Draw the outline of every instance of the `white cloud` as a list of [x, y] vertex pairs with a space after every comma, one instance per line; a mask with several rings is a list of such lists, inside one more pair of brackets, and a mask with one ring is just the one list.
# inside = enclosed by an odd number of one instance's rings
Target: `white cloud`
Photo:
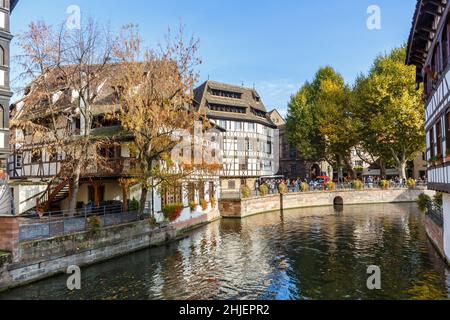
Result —
[[273, 81], [262, 81], [256, 83], [256, 89], [261, 96], [266, 106], [269, 111], [275, 108], [279, 110], [282, 115], [285, 116], [287, 112], [287, 106], [290, 100], [291, 96], [297, 92], [300, 88], [302, 84], [291, 81], [287, 79], [281, 79]]

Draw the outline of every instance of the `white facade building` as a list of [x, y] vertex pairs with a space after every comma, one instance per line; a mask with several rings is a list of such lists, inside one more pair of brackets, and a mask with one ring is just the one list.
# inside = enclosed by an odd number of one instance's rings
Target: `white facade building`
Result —
[[257, 180], [264, 177], [272, 177], [279, 171], [279, 136], [277, 126], [271, 121], [270, 116], [256, 90], [212, 81], [207, 81], [195, 90], [195, 108], [219, 127], [225, 130], [221, 137], [223, 166], [220, 175], [222, 192], [237, 192], [245, 185], [254, 190], [257, 185]]

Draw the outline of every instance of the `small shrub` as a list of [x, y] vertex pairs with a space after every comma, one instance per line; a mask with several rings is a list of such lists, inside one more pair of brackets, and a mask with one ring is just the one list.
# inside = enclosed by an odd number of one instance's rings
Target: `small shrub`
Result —
[[203, 211], [206, 211], [208, 208], [208, 202], [204, 199], [203, 198], [200, 202], [200, 204], [202, 208]]
[[438, 192], [433, 198], [433, 201], [432, 201], [434, 205], [438, 210], [442, 209], [443, 205], [443, 194]]
[[163, 212], [165, 219], [170, 221], [171, 222], [175, 221], [180, 217], [184, 207], [183, 204], [168, 204], [163, 208]]
[[362, 190], [364, 186], [363, 182], [359, 180], [357, 180], [353, 182], [353, 188], [356, 190]]
[[263, 196], [267, 196], [269, 193], [269, 189], [267, 185], [264, 184], [260, 186], [259, 189], [261, 195]]
[[211, 197], [211, 204], [212, 208], [215, 208], [217, 204], [217, 201], [215, 197]]
[[325, 185], [325, 186], [328, 191], [332, 191], [336, 190], [336, 185], [335, 183], [330, 181], [331, 182], [327, 182]]
[[157, 225], [157, 223], [156, 218], [152, 217], [150, 218], [149, 219], [149, 224], [151, 228], [155, 228]]
[[416, 181], [414, 179], [410, 178], [407, 181], [407, 187], [411, 189], [414, 189], [416, 186]]
[[197, 203], [193, 202], [189, 202], [189, 207], [191, 211], [195, 211], [198, 205]]
[[139, 201], [134, 198], [129, 202], [129, 211], [134, 212], [139, 211], [140, 204]]
[[380, 188], [384, 190], [390, 189], [389, 188], [390, 185], [389, 181], [385, 180], [382, 180], [380, 183]]
[[429, 196], [423, 193], [419, 195], [417, 202], [418, 207], [421, 212], [425, 213], [432, 209], [433, 202]]
[[300, 185], [302, 186], [300, 187], [302, 192], [307, 192], [311, 189], [310, 188], [309, 184], [308, 184], [304, 182]]
[[288, 189], [285, 183], [280, 183], [278, 187], [278, 190], [280, 194], [286, 194], [288, 190]]
[[247, 186], [243, 186], [241, 189], [241, 193], [243, 198], [245, 199], [249, 198], [251, 194], [251, 190]]
[[89, 231], [93, 234], [97, 234], [100, 232], [101, 228], [101, 221], [99, 217], [95, 216], [92, 216], [88, 218], [88, 225]]

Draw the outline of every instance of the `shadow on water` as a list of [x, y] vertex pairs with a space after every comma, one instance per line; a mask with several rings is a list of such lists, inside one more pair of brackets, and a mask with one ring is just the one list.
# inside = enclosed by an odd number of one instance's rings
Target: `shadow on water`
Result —
[[[66, 276], [62, 275], [0, 294], [0, 299], [447, 299], [450, 293], [450, 270], [437, 255], [427, 238], [420, 214], [414, 204], [397, 204], [393, 205], [345, 206], [309, 208], [264, 214], [240, 220], [224, 219], [192, 232], [189, 237], [172, 244], [142, 251], [82, 269], [82, 290], [70, 293], [66, 288]], [[366, 288], [367, 268], [370, 264], [380, 266], [382, 273], [382, 291], [371, 291]]]

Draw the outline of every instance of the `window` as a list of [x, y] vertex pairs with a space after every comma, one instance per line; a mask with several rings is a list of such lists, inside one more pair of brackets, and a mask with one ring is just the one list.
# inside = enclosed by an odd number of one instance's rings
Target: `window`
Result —
[[189, 183], [188, 186], [188, 201], [191, 203], [195, 203], [195, 184], [193, 183]]
[[255, 132], [255, 123], [249, 123], [248, 126], [248, 131], [251, 132]]
[[5, 66], [6, 64], [5, 55], [5, 51], [3, 47], [1, 45], [0, 47], [0, 65]]
[[433, 84], [435, 84], [438, 79], [438, 74], [442, 71], [441, 67], [440, 50], [440, 44], [438, 43], [435, 48], [434, 50], [432, 62], [431, 66], [434, 79], [433, 80]]
[[92, 203], [99, 204], [99, 203], [104, 201], [105, 197], [105, 186], [103, 185], [98, 185], [97, 188], [97, 193], [98, 191], [97, 197], [99, 198], [96, 198], [96, 186], [92, 185], [88, 186], [88, 199], [89, 203]]
[[199, 197], [200, 201], [205, 199], [205, 184], [204, 182], [200, 182], [199, 185]]
[[217, 104], [208, 104], [208, 108], [213, 111], [223, 112], [232, 113], [246, 114], [246, 109], [245, 107], [233, 106]]
[[450, 22], [450, 19], [444, 27], [443, 33], [442, 36], [442, 51], [443, 63], [443, 67], [446, 68], [448, 63], [449, 53], [449, 32], [449, 27], [448, 23]]
[[104, 147], [100, 148], [99, 155], [104, 158], [107, 159], [119, 159], [121, 156], [121, 147], [119, 146], [112, 146], [108, 147]]
[[251, 111], [255, 116], [263, 118], [266, 118], [266, 112], [264, 112], [254, 108], [251, 108]]
[[4, 109], [2, 105], [0, 105], [0, 127], [1, 129], [5, 128], [5, 113]]
[[222, 97], [236, 99], [241, 99], [242, 97], [242, 93], [234, 92], [229, 91], [212, 89], [210, 91], [212, 95]]
[[450, 110], [449, 110], [446, 115], [445, 119], [446, 119], [445, 127], [446, 133], [446, 149], [447, 147], [446, 154], [448, 156], [450, 156], [450, 154], [448, 154], [450, 150]]
[[266, 153], [269, 155], [273, 154], [272, 153], [272, 143], [271, 141], [267, 141], [267, 146]]
[[236, 184], [235, 180], [229, 180], [228, 183], [228, 189], [232, 190], [236, 189]]
[[163, 189], [161, 193], [162, 201], [162, 205], [163, 209], [166, 205], [174, 204], [178, 204], [183, 202], [182, 191], [182, 187], [180, 186], [176, 186], [178, 187], [170, 187]]
[[209, 194], [210, 198], [215, 197], [215, 186], [213, 181], [210, 181], [209, 184]]
[[42, 151], [40, 150], [36, 150], [32, 152], [31, 161], [32, 164], [39, 163], [42, 161]]
[[438, 121], [437, 125], [436, 123], [436, 132], [437, 142], [436, 140], [437, 148], [437, 154], [438, 156], [442, 156], [443, 154], [442, 150], [443, 144], [443, 137], [441, 121]]
[[435, 140], [434, 131], [434, 127], [429, 131], [430, 149], [430, 157], [433, 158], [435, 157]]
[[291, 147], [289, 151], [289, 158], [292, 159], [297, 159], [298, 155], [298, 153], [296, 149]]
[[15, 164], [16, 168], [22, 168], [22, 155], [16, 155], [15, 158]]

